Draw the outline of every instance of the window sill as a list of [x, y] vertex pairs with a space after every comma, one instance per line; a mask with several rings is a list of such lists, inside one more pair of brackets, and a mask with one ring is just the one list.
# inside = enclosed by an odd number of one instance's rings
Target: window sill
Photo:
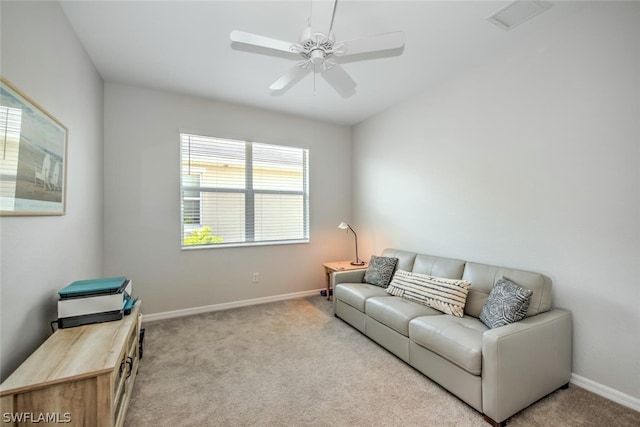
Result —
[[187, 251], [209, 249], [219, 249], [228, 248], [249, 247], [269, 246], [280, 245], [306, 244], [311, 241], [308, 239], [302, 239], [298, 240], [279, 241], [265, 242], [256, 242], [234, 243], [223, 244], [207, 245], [182, 246], [181, 249], [183, 251]]

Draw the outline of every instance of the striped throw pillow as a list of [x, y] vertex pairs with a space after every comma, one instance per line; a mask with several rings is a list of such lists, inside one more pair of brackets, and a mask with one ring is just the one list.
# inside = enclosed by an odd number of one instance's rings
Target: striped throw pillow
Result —
[[421, 303], [447, 314], [449, 314], [459, 317], [463, 317], [464, 313], [464, 309], [469, 288], [471, 283], [464, 280], [459, 280], [436, 277], [424, 274], [410, 272], [402, 270], [398, 270], [386, 290], [389, 294], [401, 297]]

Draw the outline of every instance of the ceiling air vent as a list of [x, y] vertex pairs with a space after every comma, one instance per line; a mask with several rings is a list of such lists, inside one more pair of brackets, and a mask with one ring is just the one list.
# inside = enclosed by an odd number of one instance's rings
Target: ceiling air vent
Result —
[[486, 19], [506, 31], [507, 31], [517, 26], [550, 8], [552, 4], [536, 0], [517, 0], [510, 3]]

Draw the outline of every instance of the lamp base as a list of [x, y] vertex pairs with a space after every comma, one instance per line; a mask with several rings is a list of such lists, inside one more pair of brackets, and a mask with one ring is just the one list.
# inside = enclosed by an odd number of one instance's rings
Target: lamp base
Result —
[[351, 265], [358, 266], [362, 266], [366, 264], [364, 261], [354, 261], [350, 263]]

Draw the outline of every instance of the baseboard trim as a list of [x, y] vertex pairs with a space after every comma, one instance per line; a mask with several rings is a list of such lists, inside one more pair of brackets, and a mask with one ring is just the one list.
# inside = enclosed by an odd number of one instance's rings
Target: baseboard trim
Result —
[[570, 383], [599, 395], [605, 398], [637, 411], [640, 412], [640, 399], [631, 396], [609, 387], [573, 373], [571, 375]]
[[143, 322], [151, 322], [161, 320], [181, 317], [204, 313], [224, 310], [279, 301], [317, 295], [321, 292], [320, 288], [315, 290], [304, 291], [258, 298], [211, 305], [157, 313], [147, 314], [143, 314]]

